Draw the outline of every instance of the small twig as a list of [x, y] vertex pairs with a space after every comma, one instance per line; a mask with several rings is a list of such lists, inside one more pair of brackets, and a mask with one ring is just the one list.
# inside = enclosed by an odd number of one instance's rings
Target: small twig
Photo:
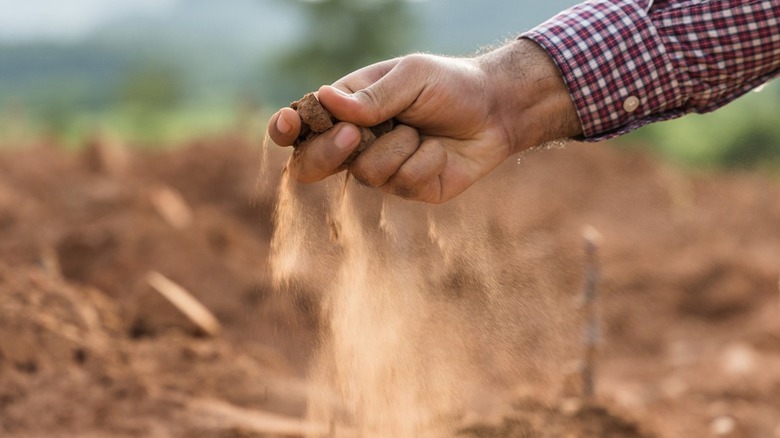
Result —
[[293, 437], [316, 436], [322, 436], [328, 432], [328, 426], [310, 422], [297, 418], [289, 417], [253, 409], [249, 409], [233, 405], [227, 402], [215, 399], [186, 399], [186, 404], [194, 414], [201, 418], [206, 415], [216, 419], [226, 428], [237, 428], [262, 434], [281, 435]]
[[220, 323], [212, 313], [199, 301], [195, 297], [182, 287], [156, 271], [151, 271], [146, 275], [146, 280], [149, 285], [175, 307], [182, 314], [186, 317], [204, 334], [210, 336], [214, 336], [218, 334], [221, 328]]
[[592, 400], [595, 395], [595, 372], [598, 346], [601, 340], [598, 310], [597, 306], [598, 294], [597, 284], [600, 276], [600, 272], [597, 258], [598, 246], [602, 235], [594, 228], [588, 225], [583, 232], [586, 260], [586, 280], [583, 295], [583, 307], [586, 321], [584, 342], [585, 350], [585, 356], [582, 371], [582, 394], [584, 400]]
[[61, 266], [57, 252], [50, 246], [46, 246], [41, 249], [39, 259], [42, 267], [46, 274], [54, 278], [61, 279], [62, 277], [62, 271]]
[[193, 214], [191, 209], [179, 191], [167, 186], [159, 186], [152, 190], [149, 196], [151, 202], [157, 212], [165, 222], [174, 228], [179, 229], [187, 228], [193, 221]]

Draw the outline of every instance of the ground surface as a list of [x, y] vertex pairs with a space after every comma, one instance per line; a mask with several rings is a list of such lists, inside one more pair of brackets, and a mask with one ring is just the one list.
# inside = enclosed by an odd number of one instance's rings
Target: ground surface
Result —
[[[305, 410], [304, 377], [318, 328], [316, 299], [304, 295], [288, 300], [271, 291], [266, 273], [275, 177], [267, 187], [257, 187], [259, 151], [242, 138], [227, 137], [202, 141], [171, 152], [119, 154], [103, 145], [75, 155], [47, 145], [3, 152], [0, 156], [0, 435], [7, 437], [238, 437], [282, 435], [302, 426], [285, 419], [302, 417]], [[538, 237], [564, 260], [575, 260], [559, 272], [574, 284], [583, 283], [580, 231], [586, 223], [601, 231], [600, 264], [603, 338], [597, 369], [595, 404], [582, 403], [573, 391], [551, 406], [519, 392], [513, 410], [496, 423], [468, 427], [461, 436], [780, 437], [780, 310], [778, 288], [780, 269], [780, 182], [751, 174], [691, 176], [640, 154], [592, 145], [573, 145], [563, 150], [538, 151], [503, 167], [495, 178], [514, 195], [501, 214], [515, 219], [502, 224], [508, 236]], [[224, 326], [216, 337], [205, 337], [148, 287], [148, 272], [157, 271], [192, 292]]]

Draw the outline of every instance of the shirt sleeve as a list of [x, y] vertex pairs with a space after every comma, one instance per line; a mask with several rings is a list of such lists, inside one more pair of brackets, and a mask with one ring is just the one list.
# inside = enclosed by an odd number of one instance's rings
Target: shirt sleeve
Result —
[[780, 0], [655, 0], [591, 0], [566, 10], [520, 37], [533, 40], [548, 52], [560, 70], [568, 87], [582, 124], [584, 140], [596, 141], [623, 134], [649, 123], [675, 118], [690, 112], [708, 112], [716, 109], [780, 74]]

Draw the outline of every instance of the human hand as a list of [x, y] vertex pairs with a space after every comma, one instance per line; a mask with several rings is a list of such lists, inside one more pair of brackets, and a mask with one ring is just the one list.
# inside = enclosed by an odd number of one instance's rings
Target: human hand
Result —
[[[347, 168], [356, 179], [368, 185], [401, 197], [433, 203], [444, 202], [458, 195], [512, 154], [549, 141], [578, 135], [581, 130], [574, 107], [558, 70], [545, 51], [529, 40], [518, 40], [497, 50], [475, 58], [449, 58], [427, 55], [411, 55], [375, 64], [349, 74], [332, 85], [321, 87], [317, 95], [321, 104], [342, 122], [305, 145], [296, 149], [288, 165], [291, 175], [300, 182], [314, 182]], [[268, 131], [273, 141], [282, 146], [292, 145], [300, 132], [301, 120], [292, 108], [284, 108], [270, 118]], [[380, 137], [348, 165], [344, 163], [358, 145], [361, 137], [356, 126], [373, 126], [391, 118], [400, 122], [393, 131]]]

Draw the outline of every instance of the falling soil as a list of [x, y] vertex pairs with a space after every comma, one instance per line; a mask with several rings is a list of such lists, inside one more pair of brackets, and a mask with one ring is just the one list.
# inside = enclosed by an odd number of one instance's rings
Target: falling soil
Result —
[[[449, 205], [428, 207], [382, 196], [338, 178], [307, 187], [283, 180], [280, 170], [290, 153], [281, 148], [268, 151], [267, 177], [258, 183], [259, 142], [235, 136], [199, 140], [173, 151], [149, 153], [97, 145], [76, 154], [48, 144], [0, 152], [0, 437], [183, 437], [362, 436], [591, 437], [780, 436], [780, 309], [777, 302], [780, 254], [780, 185], [776, 179], [748, 173], [695, 175], [662, 164], [642, 154], [601, 145], [570, 145], [564, 149], [536, 151], [505, 165]], [[578, 380], [584, 322], [579, 300], [586, 280], [581, 228], [589, 224], [604, 236], [599, 247], [601, 337], [597, 359], [594, 399], [584, 401]], [[206, 337], [150, 290], [145, 278], [155, 270], [185, 288], [216, 316], [223, 328], [219, 335]]]

